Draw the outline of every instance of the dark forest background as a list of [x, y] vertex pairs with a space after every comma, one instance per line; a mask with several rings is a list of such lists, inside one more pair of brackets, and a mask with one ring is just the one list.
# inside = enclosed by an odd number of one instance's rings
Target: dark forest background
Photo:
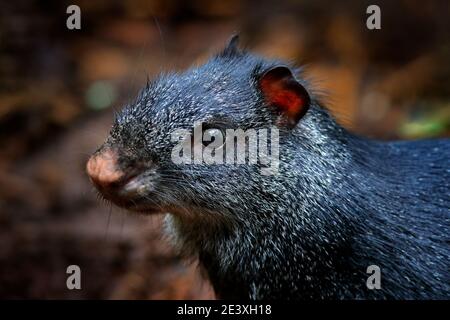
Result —
[[[99, 201], [84, 172], [85, 160], [105, 138], [112, 120], [112, 113], [135, 95], [146, 78], [168, 69], [181, 70], [194, 63], [200, 63], [221, 48], [232, 33], [239, 31], [242, 45], [260, 54], [287, 59], [306, 66], [307, 73], [317, 88], [327, 93], [327, 105], [343, 125], [360, 134], [381, 139], [410, 139], [450, 136], [450, 25], [449, 1], [439, 1], [278, 1], [256, 0], [237, 1], [182, 0], [114, 1], [107, 0], [61, 1], [36, 1], [14, 0], [0, 3], [0, 298], [192, 299], [214, 297], [208, 283], [201, 279], [196, 264], [183, 261], [174, 254], [161, 232], [161, 216], [145, 217], [129, 214]], [[82, 268], [82, 291], [66, 289], [66, 267], [72, 263]], [[370, 3], [381, 6], [382, 29], [371, 31], [366, 28], [366, 8]], [[71, 3], [81, 7], [81, 30], [68, 30], [66, 9]]]

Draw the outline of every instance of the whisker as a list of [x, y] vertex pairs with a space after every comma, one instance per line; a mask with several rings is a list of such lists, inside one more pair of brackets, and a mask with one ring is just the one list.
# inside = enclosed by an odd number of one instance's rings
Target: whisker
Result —
[[122, 216], [121, 223], [120, 234], [120, 238], [123, 239], [123, 232], [125, 221], [125, 215], [123, 214], [120, 215]]
[[161, 43], [161, 46], [164, 60], [166, 57], [166, 52], [165, 43], [161, 27], [160, 26], [158, 19], [153, 14], [153, 19], [158, 30]]
[[108, 215], [107, 223], [105, 232], [105, 236], [104, 237], [105, 241], [107, 240], [108, 236], [108, 234], [110, 223], [112, 211], [112, 205], [110, 202], [110, 207]]

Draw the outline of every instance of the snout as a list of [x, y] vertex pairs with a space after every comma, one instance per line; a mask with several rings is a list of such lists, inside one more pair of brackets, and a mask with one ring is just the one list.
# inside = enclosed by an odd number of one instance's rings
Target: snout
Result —
[[105, 149], [97, 152], [89, 159], [86, 165], [86, 171], [92, 182], [104, 198], [108, 199], [117, 205], [131, 210], [138, 211], [143, 210], [147, 212], [152, 212], [156, 210], [151, 206], [147, 202], [150, 183], [145, 178], [145, 169], [141, 168], [137, 166], [124, 169], [119, 166], [119, 156], [117, 151], [113, 149]]
[[100, 191], [110, 191], [115, 188], [119, 187], [120, 183], [124, 181], [125, 175], [123, 171], [119, 168], [118, 163], [118, 157], [117, 152], [110, 149], [105, 150], [95, 154], [89, 159], [87, 163], [86, 168], [87, 173], [92, 181], [95, 185]]

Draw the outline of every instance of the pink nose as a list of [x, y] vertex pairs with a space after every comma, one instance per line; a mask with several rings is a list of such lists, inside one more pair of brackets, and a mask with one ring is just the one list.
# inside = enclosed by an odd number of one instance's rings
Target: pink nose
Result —
[[117, 154], [113, 151], [108, 149], [92, 156], [88, 161], [86, 167], [87, 172], [94, 184], [98, 187], [103, 189], [107, 189], [112, 187], [118, 183], [124, 176], [124, 173], [118, 168], [117, 161]]

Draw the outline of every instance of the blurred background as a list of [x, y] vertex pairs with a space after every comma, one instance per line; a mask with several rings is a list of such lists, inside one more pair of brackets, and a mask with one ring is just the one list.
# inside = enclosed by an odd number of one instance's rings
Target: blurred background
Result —
[[[306, 71], [318, 90], [326, 93], [326, 103], [342, 125], [358, 133], [383, 140], [446, 137], [450, 136], [450, 12], [448, 1], [326, 1], [322, 0], [286, 1], [248, 0], [210, 1], [154, 0], [122, 1], [115, 0], [53, 1], [14, 0], [0, 3], [0, 298], [123, 299], [182, 299], [215, 298], [208, 284], [202, 279], [195, 262], [182, 261], [171, 249], [161, 232], [161, 216], [145, 217], [129, 214], [99, 201], [84, 171], [85, 160], [105, 139], [112, 121], [112, 114], [135, 95], [148, 76], [152, 78], [164, 69], [181, 70], [194, 63], [200, 63], [221, 49], [232, 33], [239, 31], [244, 46], [260, 54], [286, 59], [306, 66]], [[67, 290], [66, 285], [66, 267], [72, 264], [80, 265], [82, 272], [82, 290]], [[66, 9], [71, 3], [81, 7], [81, 30], [68, 30]], [[381, 30], [368, 30], [366, 9], [372, 3], [381, 7]]]

